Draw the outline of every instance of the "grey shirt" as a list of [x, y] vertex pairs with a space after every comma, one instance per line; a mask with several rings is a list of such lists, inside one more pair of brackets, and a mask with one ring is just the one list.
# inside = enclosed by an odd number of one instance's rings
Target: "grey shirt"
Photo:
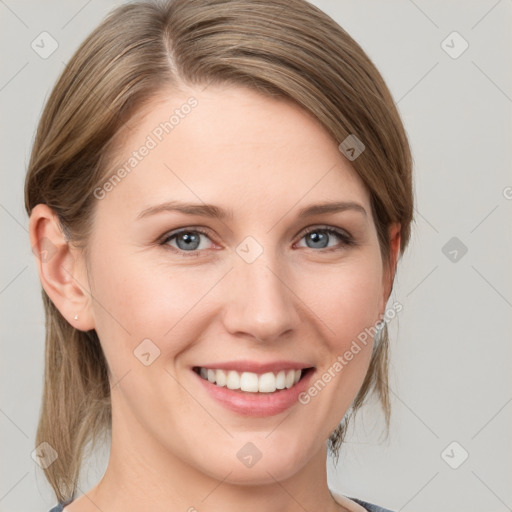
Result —
[[[354, 498], [348, 498], [360, 505], [364, 508], [369, 512], [393, 512], [388, 509], [383, 508], [374, 504], [368, 503], [364, 501]], [[65, 506], [70, 503], [70, 501], [65, 503], [59, 503], [56, 507], [52, 508], [49, 512], [62, 512]]]

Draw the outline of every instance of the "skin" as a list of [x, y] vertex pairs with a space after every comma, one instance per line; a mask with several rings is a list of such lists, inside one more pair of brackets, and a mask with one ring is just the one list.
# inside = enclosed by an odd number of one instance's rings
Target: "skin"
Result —
[[[125, 162], [168, 115], [193, 95], [199, 103], [105, 198], [97, 201], [92, 238], [87, 241], [88, 257], [65, 241], [52, 210], [39, 204], [30, 217], [31, 245], [39, 247], [42, 236], [51, 239], [57, 250], [49, 262], [38, 261], [42, 285], [65, 318], [79, 330], [96, 329], [111, 371], [113, 425], [111, 454], [106, 472], [99, 484], [65, 508], [67, 512], [163, 510], [247, 511], [364, 510], [348, 500], [336, 504], [326, 484], [326, 441], [354, 399], [364, 379], [370, 359], [371, 342], [307, 405], [298, 404], [278, 415], [251, 419], [229, 411], [212, 399], [191, 371], [190, 366], [237, 359], [264, 361], [289, 359], [311, 363], [319, 376], [345, 352], [359, 333], [374, 325], [384, 312], [394, 276], [384, 270], [367, 190], [335, 142], [315, 119], [290, 101], [266, 97], [245, 88], [224, 86], [162, 92], [130, 125], [137, 127], [122, 135], [123, 144], [117, 154], [118, 163]], [[137, 220], [140, 211], [170, 200], [213, 204], [233, 212], [232, 218], [218, 219], [166, 211]], [[351, 210], [297, 219], [300, 208], [329, 201], [354, 201], [363, 206], [367, 215]], [[159, 246], [163, 236], [182, 227], [207, 230], [193, 256], [177, 238]], [[325, 248], [304, 235], [305, 228], [318, 226], [317, 235], [325, 225], [350, 234], [356, 245], [348, 245], [335, 235], [329, 235]], [[150, 338], [161, 354], [147, 367], [132, 353], [142, 340]], [[251, 264], [238, 255], [235, 249], [249, 235], [263, 248], [263, 253]], [[239, 462], [236, 453], [249, 441], [263, 453], [259, 462], [249, 468]], [[396, 262], [400, 240], [399, 225], [390, 226], [392, 268]]]

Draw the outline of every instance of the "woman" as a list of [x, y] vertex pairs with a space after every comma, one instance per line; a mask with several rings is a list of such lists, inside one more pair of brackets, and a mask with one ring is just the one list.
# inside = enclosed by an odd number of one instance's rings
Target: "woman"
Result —
[[[373, 392], [378, 396], [389, 421], [386, 319], [398, 306], [387, 307], [398, 259], [408, 244], [413, 208], [411, 156], [402, 122], [382, 77], [357, 43], [327, 15], [303, 0], [179, 0], [132, 3], [116, 8], [77, 50], [52, 92], [39, 124], [25, 184], [31, 244], [37, 257], [47, 321], [45, 384], [36, 442], [41, 465], [60, 505], [51, 510], [68, 512], [150, 510], [383, 511], [382, 507], [335, 493], [328, 488], [325, 463], [328, 450], [337, 458], [349, 419]], [[87, 442], [95, 444], [107, 433], [112, 444], [106, 473], [95, 487], [76, 499], [77, 480]]]

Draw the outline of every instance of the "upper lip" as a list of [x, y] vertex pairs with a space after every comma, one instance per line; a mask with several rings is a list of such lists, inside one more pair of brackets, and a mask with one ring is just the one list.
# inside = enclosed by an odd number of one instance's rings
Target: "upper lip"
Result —
[[281, 370], [298, 369], [304, 369], [314, 367], [310, 364], [287, 360], [275, 361], [264, 363], [246, 360], [240, 360], [236, 361], [228, 361], [213, 363], [202, 365], [197, 365], [196, 368], [214, 369], [233, 370], [240, 373], [249, 372], [260, 374], [268, 372], [277, 372]]

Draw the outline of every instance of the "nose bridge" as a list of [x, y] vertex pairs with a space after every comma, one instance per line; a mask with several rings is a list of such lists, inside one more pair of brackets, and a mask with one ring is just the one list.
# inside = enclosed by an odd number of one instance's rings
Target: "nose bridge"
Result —
[[237, 255], [234, 255], [234, 269], [231, 273], [229, 286], [230, 292], [224, 320], [227, 328], [231, 333], [245, 333], [254, 337], [261, 341], [273, 339], [296, 327], [300, 320], [293, 294], [289, 288], [293, 287], [279, 262], [275, 252], [257, 247], [251, 239], [241, 243], [237, 249]]

